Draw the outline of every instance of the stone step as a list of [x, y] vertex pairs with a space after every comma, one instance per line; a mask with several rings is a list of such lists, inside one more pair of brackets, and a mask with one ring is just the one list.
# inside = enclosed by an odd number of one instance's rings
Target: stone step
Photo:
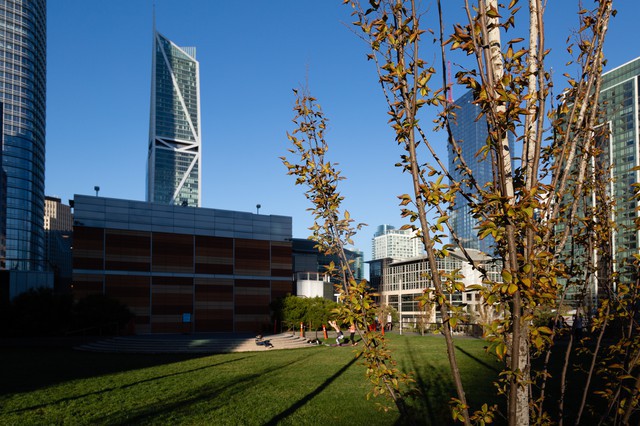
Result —
[[162, 336], [155, 335], [116, 337], [97, 341], [75, 347], [75, 349], [85, 351], [116, 353], [222, 353], [237, 352], [260, 351], [278, 349], [284, 349], [307, 348], [317, 346], [308, 342], [308, 339], [287, 333], [265, 336], [263, 340], [268, 340], [273, 347], [256, 344], [255, 337], [247, 338], [234, 338], [166, 335]]

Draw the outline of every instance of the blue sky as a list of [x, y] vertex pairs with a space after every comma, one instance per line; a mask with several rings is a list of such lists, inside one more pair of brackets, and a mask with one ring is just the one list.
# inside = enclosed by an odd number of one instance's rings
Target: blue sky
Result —
[[[410, 179], [393, 166], [401, 154], [386, 123], [386, 108], [372, 63], [366, 61], [366, 45], [351, 31], [350, 9], [339, 0], [248, 0], [241, 3], [211, 0], [155, 0], [157, 30], [180, 46], [196, 46], [200, 64], [202, 137], [202, 207], [255, 212], [257, 203], [261, 205], [260, 213], [293, 216], [293, 237], [306, 238], [312, 221], [302, 187], [296, 187], [278, 157], [286, 155], [286, 132], [292, 130], [293, 89], [307, 84], [330, 120], [327, 137], [332, 161], [338, 161], [345, 177], [341, 190], [345, 198], [345, 207], [356, 221], [369, 224], [355, 239], [356, 246], [370, 259], [370, 240], [377, 224], [402, 225], [396, 196], [410, 191]], [[149, 0], [49, 0], [48, 5], [48, 44], [46, 193], [67, 202], [75, 194], [93, 194], [94, 185], [100, 186], [100, 196], [144, 201], [149, 115], [153, 2]], [[629, 34], [640, 14], [640, 5], [634, 0], [624, 0], [617, 3], [618, 15], [612, 23], [606, 50], [610, 69], [640, 56], [640, 50]], [[553, 49], [551, 60], [557, 77], [563, 72], [565, 41], [569, 31], [577, 26], [577, 1], [563, 0], [552, 2], [547, 13], [547, 46]], [[447, 0], [445, 10], [448, 27], [461, 19], [461, 1]], [[445, 136], [431, 135], [436, 142]], [[431, 52], [424, 59], [436, 59]], [[460, 88], [453, 97], [463, 95]], [[556, 83], [558, 94], [562, 84]]]

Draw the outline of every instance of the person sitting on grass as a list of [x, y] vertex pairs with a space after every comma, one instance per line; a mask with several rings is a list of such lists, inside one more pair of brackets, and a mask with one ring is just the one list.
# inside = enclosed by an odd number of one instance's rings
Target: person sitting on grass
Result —
[[329, 323], [335, 330], [337, 334], [336, 343], [336, 344], [340, 346], [342, 341], [344, 338], [343, 332], [342, 332], [340, 328], [337, 324], [336, 321], [329, 321]]

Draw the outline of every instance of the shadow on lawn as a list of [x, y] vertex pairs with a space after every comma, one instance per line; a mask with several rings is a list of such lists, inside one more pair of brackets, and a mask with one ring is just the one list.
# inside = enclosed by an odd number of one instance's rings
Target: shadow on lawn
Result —
[[69, 397], [62, 398], [54, 401], [50, 401], [46, 403], [22, 408], [17, 410], [9, 411], [6, 413], [17, 413], [44, 408], [50, 405], [54, 405], [76, 400], [94, 395], [104, 394], [110, 392], [130, 388], [142, 384], [157, 381], [171, 377], [183, 375], [206, 369], [217, 367], [221, 365], [239, 361], [249, 358], [256, 355], [252, 355], [214, 364], [182, 371], [153, 377], [119, 386], [109, 387], [95, 391]]
[[108, 354], [75, 351], [70, 347], [31, 346], [27, 347], [2, 347], [0, 354], [0, 396], [7, 394], [32, 391], [73, 380], [88, 378], [184, 361], [203, 357], [203, 354], [158, 354], [154, 355]]
[[[439, 425], [456, 424], [451, 418], [450, 401], [456, 394], [448, 362], [432, 364], [422, 357], [419, 349], [412, 347], [410, 343], [406, 340], [406, 357], [401, 368], [402, 371], [413, 371], [416, 383], [417, 393], [408, 403], [414, 424], [432, 426]], [[499, 375], [500, 369], [456, 344], [459, 366], [463, 379], [467, 400], [473, 406], [486, 402], [490, 404], [498, 402], [493, 392], [487, 392], [487, 387], [491, 387], [491, 382]], [[400, 419], [397, 424], [409, 424], [408, 420]], [[443, 345], [442, 357], [446, 358], [446, 349]]]
[[143, 424], [152, 423], [166, 414], [173, 414], [190, 410], [191, 407], [200, 402], [208, 401], [213, 404], [207, 407], [207, 411], [213, 412], [228, 404], [230, 399], [237, 395], [242, 395], [261, 382], [269, 380], [268, 375], [286, 367], [301, 363], [306, 364], [312, 356], [317, 356], [319, 352], [308, 357], [308, 353], [301, 354], [300, 358], [292, 362], [285, 361], [279, 365], [254, 371], [242, 379], [235, 377], [230, 378], [226, 381], [221, 381], [196, 388], [189, 388], [181, 395], [175, 395], [171, 397], [171, 403], [164, 400], [152, 405], [148, 405], [124, 414], [118, 413], [96, 419], [94, 423], [116, 425]]
[[[415, 351], [408, 347], [406, 351], [408, 358], [407, 364], [402, 366], [401, 370], [406, 371], [413, 371], [417, 387], [418, 393], [409, 402], [409, 406], [410, 414], [413, 419], [413, 423], [420, 425], [439, 425], [446, 424], [446, 419], [450, 419], [448, 403], [453, 384], [449, 376], [444, 376], [442, 370], [427, 362], [423, 359], [417, 359]], [[397, 424], [412, 424], [408, 419], [400, 419]]]
[[355, 357], [339, 370], [325, 381], [313, 391], [309, 393], [299, 400], [286, 410], [273, 417], [266, 425], [277, 425], [281, 421], [285, 419], [314, 398], [316, 396], [326, 389], [329, 385], [339, 377], [359, 359]]
[[500, 369], [496, 368], [496, 367], [491, 365], [477, 357], [473, 355], [464, 349], [459, 346], [455, 346], [456, 349], [463, 354], [475, 361], [482, 366], [498, 374], [500, 373]]

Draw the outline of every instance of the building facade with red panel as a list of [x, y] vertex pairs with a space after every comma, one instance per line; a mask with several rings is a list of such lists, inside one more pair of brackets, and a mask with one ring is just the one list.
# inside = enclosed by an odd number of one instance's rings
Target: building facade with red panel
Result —
[[168, 205], [136, 201], [74, 195], [73, 293], [77, 299], [99, 293], [118, 299], [135, 313], [136, 333], [233, 332], [260, 332], [270, 329], [270, 301], [293, 292], [292, 271], [291, 217]]

